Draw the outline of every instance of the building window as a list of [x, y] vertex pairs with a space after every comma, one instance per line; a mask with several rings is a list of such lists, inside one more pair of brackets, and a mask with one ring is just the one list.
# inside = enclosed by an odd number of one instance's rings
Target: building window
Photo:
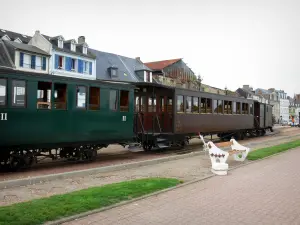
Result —
[[129, 91], [127, 91], [121, 90], [120, 93], [120, 111], [123, 112], [129, 112]]
[[54, 100], [53, 107], [56, 109], [66, 109], [67, 107], [67, 85], [62, 83], [55, 83], [54, 86]]
[[12, 106], [23, 107], [25, 107], [26, 103], [26, 82], [21, 80], [12, 80]]
[[71, 70], [74, 71], [75, 71], [76, 65], [75, 67], [76, 59], [72, 58], [71, 61]]
[[110, 110], [115, 111], [117, 110], [118, 101], [117, 90], [110, 90], [110, 105], [109, 103]]
[[7, 91], [7, 80], [5, 79], [0, 79], [0, 106], [4, 106], [6, 105]]
[[179, 95], [177, 97], [177, 112], [184, 112], [184, 107], [183, 96]]
[[59, 48], [63, 48], [63, 40], [59, 39], [58, 40], [58, 46]]
[[84, 73], [89, 73], [89, 62], [85, 61], [84, 62]]
[[51, 109], [51, 92], [52, 84], [49, 82], [44, 82], [40, 81], [38, 82], [37, 99], [37, 108], [40, 109]]
[[187, 113], [191, 113], [192, 99], [190, 96], [187, 96], [186, 99], [186, 111]]
[[86, 108], [86, 104], [87, 90], [85, 89], [88, 89], [84, 86], [77, 86], [77, 108]]

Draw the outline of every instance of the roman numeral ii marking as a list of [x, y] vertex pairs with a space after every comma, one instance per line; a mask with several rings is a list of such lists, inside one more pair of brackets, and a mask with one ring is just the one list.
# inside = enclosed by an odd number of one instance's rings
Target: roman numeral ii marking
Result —
[[2, 122], [2, 120], [7, 120], [7, 113], [1, 113], [1, 118], [0, 116]]

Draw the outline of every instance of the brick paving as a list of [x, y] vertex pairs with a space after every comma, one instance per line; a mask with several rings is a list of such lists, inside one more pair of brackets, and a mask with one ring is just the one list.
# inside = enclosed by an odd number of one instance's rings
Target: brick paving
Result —
[[96, 214], [64, 224], [65, 225], [76, 225], [95, 224], [108, 225], [112, 224], [132, 225], [139, 224], [148, 225], [152, 224], [169, 225], [173, 225], [226, 224], [260, 224], [269, 225], [285, 224], [287, 225], [300, 224], [300, 179], [299, 168], [300, 148], [246, 166], [229, 172], [228, 176], [218, 176], [180, 188], [152, 197]]

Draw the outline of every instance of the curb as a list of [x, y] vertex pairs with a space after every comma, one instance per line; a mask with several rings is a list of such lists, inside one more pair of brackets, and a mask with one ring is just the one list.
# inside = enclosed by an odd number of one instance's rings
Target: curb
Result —
[[97, 213], [121, 206], [135, 202], [141, 200], [151, 197], [179, 188], [195, 183], [201, 181], [208, 179], [214, 176], [216, 176], [215, 174], [211, 174], [201, 178], [186, 182], [187, 183], [180, 184], [176, 186], [162, 190], [143, 196], [130, 200], [121, 202], [116, 204], [98, 209], [93, 210], [83, 213], [78, 214], [73, 216], [68, 217], [53, 221], [47, 222], [46, 221], [45, 225], [56, 225], [71, 221]]
[[0, 182], [0, 189], [4, 189], [8, 188], [24, 186], [31, 185], [58, 179], [63, 179], [75, 177], [80, 176], [86, 176], [95, 174], [99, 173], [119, 171], [120, 170], [131, 169], [140, 167], [144, 166], [153, 165], [174, 160], [182, 159], [203, 154], [204, 154], [204, 151], [196, 151], [190, 153], [172, 156], [169, 156], [161, 158], [141, 161], [123, 164], [114, 165], [102, 167], [88, 169], [62, 173], [46, 175], [38, 176], [30, 178], [25, 178], [13, 180], [4, 181]]

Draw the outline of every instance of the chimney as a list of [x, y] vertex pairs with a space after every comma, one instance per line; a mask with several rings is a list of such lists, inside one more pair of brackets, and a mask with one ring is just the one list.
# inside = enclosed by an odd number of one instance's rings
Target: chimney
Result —
[[85, 42], [85, 36], [79, 36], [78, 39], [78, 44], [86, 43]]

